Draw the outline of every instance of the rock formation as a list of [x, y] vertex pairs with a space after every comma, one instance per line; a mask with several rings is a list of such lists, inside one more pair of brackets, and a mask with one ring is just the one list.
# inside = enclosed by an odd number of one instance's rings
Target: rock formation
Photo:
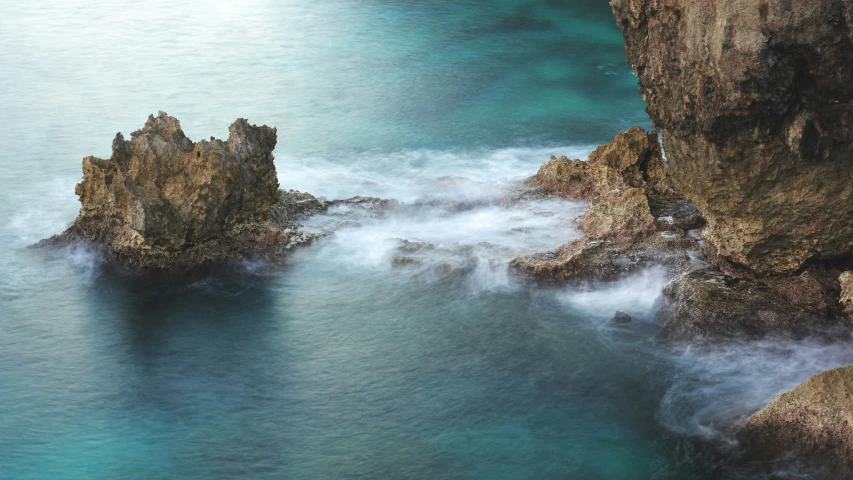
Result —
[[[686, 273], [665, 286], [660, 301], [659, 321], [661, 325], [660, 336], [671, 341], [696, 341], [717, 342], [726, 340], [757, 339], [769, 335], [787, 335], [799, 337], [827, 329], [836, 324], [837, 312], [833, 305], [818, 301], [824, 291], [817, 279], [809, 275], [788, 279], [792, 289], [802, 293], [802, 297], [782, 294], [780, 286], [768, 284], [760, 280], [737, 278], [712, 268], [705, 268]], [[820, 291], [813, 296], [809, 288]]]
[[64, 233], [41, 243], [85, 241], [103, 250], [109, 256], [132, 269], [163, 270], [189, 267], [254, 254], [270, 254], [287, 241], [287, 233], [269, 224], [270, 210], [279, 199], [278, 183], [272, 152], [276, 144], [275, 128], [254, 126], [240, 118], [231, 125], [227, 142], [215, 139], [194, 143], [185, 136], [177, 119], [161, 112], [155, 117], [151, 115], [142, 130], [134, 131], [128, 141], [119, 132], [114, 139], [110, 159], [87, 157], [83, 159], [83, 180], [75, 187], [82, 206], [78, 217]]
[[525, 181], [525, 185], [538, 187], [550, 193], [590, 202], [580, 226], [584, 235], [552, 252], [529, 255], [515, 259], [512, 265], [523, 273], [551, 280], [613, 280], [624, 274], [657, 264], [663, 264], [678, 270], [690, 262], [685, 249], [697, 248], [695, 240], [685, 235], [686, 231], [702, 225], [702, 219], [694, 207], [671, 188], [665, 169], [657, 134], [635, 127], [616, 136], [611, 143], [600, 147], [590, 154], [588, 161], [552, 157], [536, 175]]
[[832, 260], [849, 254], [853, 245], [853, 60], [849, 54], [853, 46], [853, 3], [849, 0], [824, 0], [816, 2], [797, 2], [789, 0], [719, 0], [714, 2], [686, 0], [614, 0], [610, 2], [625, 39], [627, 58], [635, 71], [654, 126], [661, 132], [674, 185], [697, 205], [709, 223], [704, 236], [716, 254], [709, 256], [718, 266], [741, 275], [764, 275], [795, 272], [809, 261]]
[[793, 389], [778, 396], [765, 407], [750, 418], [745, 425], [742, 433], [751, 455], [763, 457], [777, 457], [793, 454], [818, 466], [828, 478], [853, 478], [853, 366], [847, 366], [817, 374]]

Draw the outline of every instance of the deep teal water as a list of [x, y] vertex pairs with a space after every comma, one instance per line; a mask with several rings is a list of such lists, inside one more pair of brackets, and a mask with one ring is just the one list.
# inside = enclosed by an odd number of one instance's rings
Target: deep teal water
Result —
[[[853, 361], [850, 346], [776, 342], [728, 346], [711, 352], [663, 346], [655, 338], [654, 301], [667, 279], [657, 269], [612, 285], [545, 288], [513, 278], [506, 264], [517, 253], [551, 249], [578, 235], [571, 224], [584, 205], [563, 201], [540, 201], [502, 208], [499, 197], [553, 154], [581, 157], [630, 125], [650, 126], [606, 0], [394, 1], [389, 0], [124, 2], [0, 2], [0, 429], [0, 479], [263, 479], [649, 479], [732, 478], [727, 459], [707, 452], [735, 450], [727, 428], [814, 372]], [[287, 269], [275, 272], [251, 262], [189, 284], [159, 284], [114, 273], [86, 249], [27, 250], [26, 245], [60, 231], [72, 221], [79, 207], [73, 192], [83, 155], [107, 156], [114, 133], [135, 131], [157, 109], [177, 116], [190, 138], [223, 137], [235, 117], [278, 127], [277, 167], [282, 185], [333, 198], [372, 194], [423, 206], [380, 218], [340, 209], [310, 222], [335, 234], [294, 254]], [[399, 239], [434, 243], [418, 267], [394, 268], [392, 258]], [[616, 309], [630, 313], [635, 321], [624, 327], [609, 323]], [[466, 210], [452, 205], [466, 200], [478, 206]]]

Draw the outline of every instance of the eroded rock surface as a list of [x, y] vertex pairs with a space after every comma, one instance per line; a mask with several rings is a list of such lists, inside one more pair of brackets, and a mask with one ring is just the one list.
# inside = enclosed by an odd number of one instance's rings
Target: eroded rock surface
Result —
[[129, 141], [117, 133], [112, 146], [112, 156], [108, 159], [86, 157], [83, 161], [83, 180], [75, 187], [82, 206], [78, 217], [65, 232], [41, 243], [83, 241], [91, 243], [129, 268], [148, 270], [165, 270], [189, 267], [236, 258], [248, 254], [272, 254], [289, 239], [287, 234], [269, 224], [271, 207], [279, 201], [278, 183], [272, 152], [276, 144], [276, 129], [251, 125], [244, 119], [239, 119], [230, 126], [228, 139], [193, 142], [185, 136], [177, 119], [161, 112], [155, 117], [151, 115], [142, 129], [132, 133]]
[[840, 302], [848, 316], [853, 317], [853, 271], [845, 271], [839, 277], [839, 281], [841, 290], [840, 295]]
[[660, 335], [667, 340], [679, 342], [700, 340], [713, 342], [738, 339], [756, 339], [769, 335], [787, 335], [799, 337], [823, 330], [837, 323], [837, 310], [807, 294], [798, 297], [799, 292], [809, 288], [819, 288], [814, 284], [818, 281], [808, 273], [803, 276], [786, 279], [793, 289], [788, 296], [781, 292], [778, 286], [758, 280], [738, 278], [721, 272], [713, 268], [706, 268], [690, 272], [674, 280], [666, 286], [662, 294], [659, 321], [661, 325]]
[[686, 250], [698, 247], [695, 239], [685, 233], [704, 224], [701, 215], [670, 186], [656, 134], [635, 127], [616, 136], [612, 142], [595, 150], [586, 162], [553, 157], [536, 175], [525, 181], [525, 185], [539, 187], [552, 194], [590, 201], [580, 225], [583, 235], [574, 241], [551, 252], [526, 255], [515, 259], [511, 265], [523, 273], [550, 280], [588, 280], [607, 281], [614, 280], [625, 274], [655, 265], [663, 265], [674, 271], [683, 271], [691, 262]]
[[634, 68], [655, 127], [661, 132], [674, 185], [697, 205], [709, 222], [704, 236], [718, 254], [716, 264], [731, 271], [743, 270], [760, 275], [795, 272], [809, 260], [832, 259], [847, 254], [853, 247], [853, 127], [853, 28], [853, 0], [827, 0], [816, 2], [719, 0], [714, 2], [687, 0], [613, 0], [611, 4], [624, 36], [628, 60]]
[[777, 457], [793, 454], [817, 466], [827, 478], [853, 478], [853, 365], [818, 373], [793, 389], [778, 396], [765, 407], [750, 417], [743, 429], [743, 435], [751, 454], [766, 457]]

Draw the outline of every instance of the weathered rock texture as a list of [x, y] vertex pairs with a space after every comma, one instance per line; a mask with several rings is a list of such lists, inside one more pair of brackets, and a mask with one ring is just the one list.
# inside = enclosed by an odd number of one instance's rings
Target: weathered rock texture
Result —
[[712, 256], [721, 267], [759, 275], [794, 272], [810, 260], [832, 259], [848, 254], [853, 246], [853, 63], [853, 0], [794, 1], [790, 0], [613, 0], [611, 4], [624, 36], [628, 61], [634, 68], [655, 127], [661, 132], [674, 185], [697, 205], [709, 222], [704, 237], [720, 256]]
[[685, 231], [702, 225], [702, 219], [694, 208], [672, 189], [666, 173], [656, 132], [646, 132], [636, 127], [616, 136], [612, 142], [596, 149], [586, 161], [552, 157], [537, 174], [524, 182], [528, 186], [536, 186], [547, 192], [590, 202], [580, 225], [583, 236], [553, 252], [528, 255], [515, 259], [512, 264], [523, 273], [551, 280], [613, 280], [624, 274], [654, 265], [662, 264], [678, 269], [690, 262], [685, 249], [696, 246], [695, 241], [685, 235]]
[[[826, 329], [837, 324], [837, 310], [831, 300], [821, 301], [824, 291], [823, 278], [808, 271], [801, 276], [785, 279], [791, 291], [786, 292], [777, 285], [766, 283], [760, 280], [737, 278], [712, 268], [706, 268], [690, 272], [676, 279], [666, 286], [662, 294], [659, 318], [661, 337], [671, 341], [704, 341], [715, 342], [738, 339], [755, 339], [770, 335], [785, 335], [800, 337]], [[820, 290], [816, 295], [811, 290]]]
[[839, 281], [841, 289], [840, 296], [840, 301], [847, 315], [853, 317], [853, 271], [845, 271], [839, 277]]
[[279, 199], [278, 183], [272, 152], [276, 144], [275, 128], [254, 126], [240, 118], [231, 125], [227, 142], [215, 139], [194, 143], [185, 136], [177, 119], [161, 111], [157, 117], [150, 116], [143, 129], [133, 132], [128, 142], [119, 132], [114, 139], [110, 159], [87, 157], [83, 160], [83, 180], [76, 188], [82, 207], [76, 221], [62, 234], [47, 242], [87, 241], [103, 249], [111, 257], [132, 268], [156, 270], [189, 267], [251, 253], [272, 250], [287, 240], [285, 232], [269, 225], [270, 209]]
[[766, 456], [797, 455], [819, 466], [827, 478], [853, 478], [853, 366], [847, 366], [817, 374], [793, 389], [777, 397], [748, 420], [743, 429], [743, 434], [750, 452], [756, 455]]

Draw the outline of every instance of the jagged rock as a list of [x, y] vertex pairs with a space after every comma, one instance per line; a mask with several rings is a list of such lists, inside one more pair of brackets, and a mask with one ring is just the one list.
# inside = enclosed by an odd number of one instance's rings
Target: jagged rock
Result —
[[327, 210], [331, 202], [321, 200], [308, 193], [292, 190], [285, 191], [281, 190], [278, 202], [271, 207], [270, 220], [272, 224], [280, 228], [286, 228], [292, 225], [301, 218], [323, 212]]
[[435, 245], [430, 243], [424, 242], [411, 241], [404, 239], [398, 239], [398, 245], [396, 248], [397, 251], [408, 254], [424, 252], [425, 251], [432, 251], [436, 249]]
[[[787, 296], [778, 289], [778, 285], [765, 283], [761, 280], [737, 278], [712, 268], [708, 268], [690, 272], [676, 279], [666, 286], [662, 294], [659, 321], [661, 325], [660, 336], [675, 342], [701, 340], [714, 342], [727, 339], [760, 338], [770, 334], [780, 334], [800, 337], [838, 323], [838, 316], [824, 304], [814, 301], [814, 297], [807, 293], [800, 297], [796, 295]], [[811, 278], [792, 277], [784, 280], [790, 284], [809, 285]]]
[[83, 161], [83, 180], [75, 187], [82, 206], [78, 217], [65, 232], [40, 243], [47, 244], [82, 241], [91, 243], [122, 264], [133, 269], [152, 270], [179, 269], [251, 255], [272, 254], [288, 240], [288, 234], [269, 225], [270, 210], [279, 199], [278, 183], [272, 152], [276, 144], [275, 128], [254, 126], [240, 118], [231, 125], [227, 142], [215, 139], [194, 143], [184, 135], [178, 120], [161, 111], [157, 117], [150, 116], [143, 128], [132, 133], [130, 141], [117, 133], [112, 146], [112, 156], [108, 159], [86, 157]]
[[589, 170], [590, 163], [577, 159], [571, 160], [564, 156], [559, 158], [552, 156], [550, 160], [541, 167], [537, 174], [525, 180], [522, 185], [530, 187], [538, 187], [544, 193], [576, 199], [583, 200], [589, 199], [593, 192], [593, 180]]
[[420, 265], [424, 262], [422, 260], [409, 256], [395, 256], [392, 260], [392, 266], [397, 267], [415, 265]]
[[750, 454], [758, 458], [775, 458], [792, 455], [815, 466], [822, 478], [853, 478], [853, 365], [818, 373], [793, 389], [778, 396], [762, 409], [750, 417], [742, 431], [742, 436]]
[[583, 228], [588, 237], [598, 239], [631, 237], [654, 230], [655, 222], [649, 207], [649, 197], [674, 197], [678, 194], [670, 188], [656, 132], [646, 132], [637, 126], [617, 135], [610, 143], [599, 147], [590, 154], [588, 161], [554, 157], [540, 168], [538, 173], [523, 182], [527, 186], [538, 186], [547, 193], [591, 202], [583, 219]]
[[816, 2], [719, 0], [715, 2], [687, 0], [614, 0], [610, 2], [625, 39], [627, 58], [635, 70], [654, 125], [661, 132], [667, 155], [669, 171], [676, 187], [697, 205], [708, 221], [705, 238], [718, 254], [711, 256], [716, 264], [733, 272], [739, 267], [758, 275], [795, 272], [809, 260], [832, 259], [847, 254], [853, 247], [853, 161], [853, 63], [849, 54], [853, 46], [853, 0], [827, 0]]
[[511, 266], [521, 273], [541, 280], [558, 282], [575, 281], [615, 281], [631, 273], [655, 266], [664, 266], [672, 276], [689, 269], [692, 263], [688, 250], [694, 247], [696, 241], [680, 235], [674, 238], [667, 238], [659, 235], [644, 237], [635, 241], [589, 240], [582, 237], [551, 252], [537, 253], [520, 256], [512, 260]]
[[680, 272], [691, 263], [686, 250], [699, 247], [696, 240], [686, 235], [686, 229], [701, 226], [701, 214], [670, 187], [656, 133], [635, 127], [616, 136], [611, 143], [600, 147], [591, 153], [587, 162], [552, 158], [537, 174], [526, 181], [526, 185], [537, 185], [556, 194], [590, 201], [580, 225], [583, 236], [553, 252], [525, 255], [513, 260], [512, 266], [522, 273], [549, 280], [589, 280], [610, 281], [632, 272], [655, 265], [664, 265], [673, 272]]

